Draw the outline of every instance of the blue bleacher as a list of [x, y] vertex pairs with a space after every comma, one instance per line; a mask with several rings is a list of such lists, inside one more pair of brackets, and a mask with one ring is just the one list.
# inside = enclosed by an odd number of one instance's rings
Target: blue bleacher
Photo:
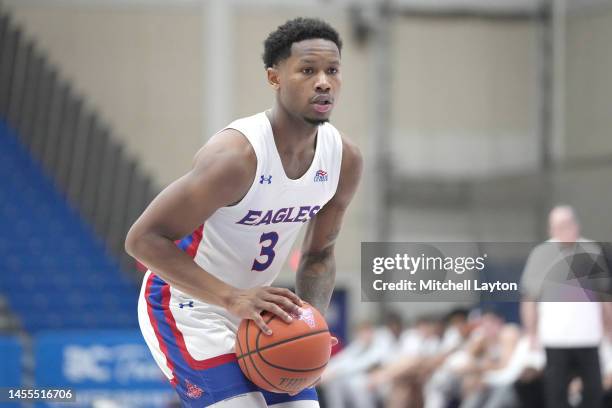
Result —
[[0, 187], [0, 291], [8, 300], [12, 310], [20, 319], [25, 330], [32, 332], [49, 329], [89, 329], [132, 328], [137, 326], [136, 310], [138, 289], [121, 271], [116, 261], [106, 254], [104, 246], [96, 237], [92, 229], [82, 221], [77, 211], [70, 206], [40, 165], [23, 146], [4, 121], [0, 121], [0, 173], [2, 180]]

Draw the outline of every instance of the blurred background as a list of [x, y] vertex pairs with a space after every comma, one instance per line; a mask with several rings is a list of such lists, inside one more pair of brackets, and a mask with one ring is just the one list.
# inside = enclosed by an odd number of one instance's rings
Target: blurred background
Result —
[[[234, 119], [270, 108], [274, 96], [267, 84], [261, 57], [265, 36], [287, 20], [297, 16], [319, 17], [331, 23], [343, 37], [342, 63], [343, 89], [332, 123], [359, 144], [365, 158], [365, 178], [349, 212], [337, 246], [337, 287], [327, 319], [345, 347], [385, 320], [402, 320], [408, 328], [435, 334], [431, 321], [447, 324], [454, 315], [496, 326], [472, 311], [478, 300], [462, 306], [443, 303], [370, 303], [361, 301], [359, 252], [361, 241], [536, 242], [546, 238], [546, 214], [558, 202], [574, 205], [587, 237], [606, 242], [612, 226], [612, 1], [604, 0], [264, 0], [1, 0], [0, 5], [0, 361], [0, 386], [70, 386], [80, 391], [80, 406], [167, 406], [174, 394], [153, 362], [137, 328], [136, 305], [143, 269], [123, 251], [124, 236], [135, 219], [162, 188], [189, 170], [194, 153], [217, 131]], [[292, 287], [300, 252], [296, 248], [277, 282]], [[507, 323], [517, 322], [517, 304], [506, 304], [495, 313]]]

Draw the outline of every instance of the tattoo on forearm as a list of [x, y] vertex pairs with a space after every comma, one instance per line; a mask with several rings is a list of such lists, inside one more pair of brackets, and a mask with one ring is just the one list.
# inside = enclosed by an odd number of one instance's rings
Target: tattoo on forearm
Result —
[[333, 250], [330, 248], [322, 251], [312, 252], [303, 254], [297, 274], [296, 279], [296, 293], [303, 299], [314, 306], [318, 310], [324, 314], [329, 304], [335, 281], [335, 262], [333, 254]]

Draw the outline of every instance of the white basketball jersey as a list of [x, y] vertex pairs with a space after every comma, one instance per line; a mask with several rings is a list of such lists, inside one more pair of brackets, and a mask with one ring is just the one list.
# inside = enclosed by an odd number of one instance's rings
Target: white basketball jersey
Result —
[[308, 170], [298, 179], [291, 179], [286, 176], [275, 142], [271, 125], [266, 114], [262, 113], [236, 120], [226, 127], [234, 129], [242, 133], [252, 145], [257, 159], [257, 168], [254, 180], [248, 192], [238, 204], [218, 209], [204, 224], [201, 230], [201, 239], [195, 252], [195, 262], [205, 270], [228, 284], [242, 289], [270, 285], [276, 277], [285, 261], [301, 227], [317, 213], [335, 194], [339, 180], [342, 156], [342, 143], [340, 134], [332, 125], [327, 123], [319, 126], [314, 157]]

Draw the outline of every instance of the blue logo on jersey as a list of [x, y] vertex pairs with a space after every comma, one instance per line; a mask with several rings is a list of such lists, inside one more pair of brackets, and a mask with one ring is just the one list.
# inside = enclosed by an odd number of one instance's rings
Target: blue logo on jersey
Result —
[[260, 178], [260, 184], [264, 184], [265, 181], [267, 184], [271, 184], [272, 182], [272, 175], [269, 175], [267, 178], [263, 175], [261, 175]]
[[328, 174], [326, 171], [322, 170], [318, 170], [315, 175], [314, 180], [314, 182], [323, 182], [328, 181]]
[[188, 307], [193, 308], [194, 304], [194, 301], [192, 300], [186, 303], [179, 303], [179, 306], [182, 310], [184, 307]]
[[238, 224], [253, 226], [262, 225], [267, 225], [281, 223], [304, 223], [308, 221], [317, 214], [321, 207], [317, 205], [315, 206], [306, 206], [281, 208], [277, 210], [269, 210], [265, 211], [253, 210], [248, 210], [247, 214], [239, 221], [235, 222]]

